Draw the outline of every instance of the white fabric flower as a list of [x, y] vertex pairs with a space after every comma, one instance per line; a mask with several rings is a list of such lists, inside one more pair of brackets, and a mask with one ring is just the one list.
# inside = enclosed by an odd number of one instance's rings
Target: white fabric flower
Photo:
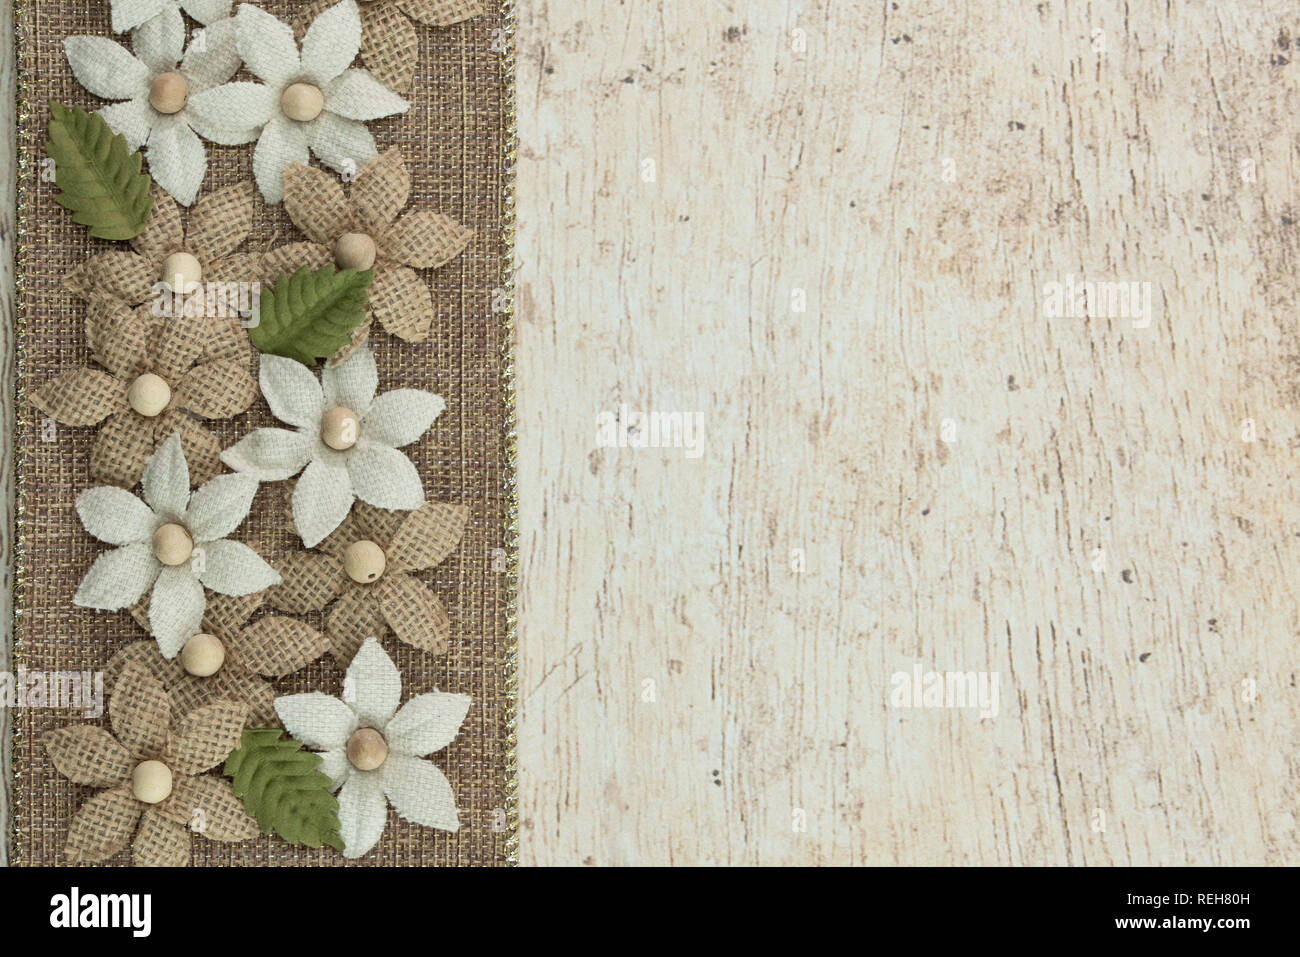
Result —
[[259, 483], [248, 475], [219, 475], [191, 493], [188, 467], [179, 434], [172, 434], [147, 461], [142, 476], [143, 501], [120, 487], [108, 486], [90, 488], [79, 495], [75, 504], [83, 526], [93, 537], [118, 547], [99, 556], [83, 579], [73, 600], [78, 606], [111, 611], [130, 607], [152, 588], [148, 611], [149, 626], [164, 657], [174, 658], [188, 639], [199, 632], [206, 605], [204, 587], [229, 596], [249, 595], [280, 583], [280, 575], [247, 545], [226, 538], [247, 516]]
[[197, 21], [206, 26], [229, 16], [232, 8], [232, 0], [110, 0], [112, 30], [118, 34], [147, 24], [162, 25], [178, 31], [183, 35], [184, 23], [181, 13], [182, 9]]
[[[376, 397], [378, 376], [374, 353], [362, 346], [347, 361], [323, 370], [320, 383], [309, 368], [294, 360], [268, 354], [260, 358], [260, 388], [274, 416], [295, 429], [266, 428], [255, 430], [221, 454], [222, 461], [232, 469], [262, 482], [283, 481], [302, 471], [292, 497], [293, 520], [306, 547], [315, 547], [343, 522], [356, 499], [389, 511], [410, 511], [425, 505], [425, 495], [417, 469], [399, 448], [417, 440], [443, 411], [445, 404], [439, 395], [415, 389], [397, 389]], [[344, 422], [342, 431], [329, 427]]]
[[155, 17], [131, 33], [134, 56], [112, 39], [94, 36], [74, 36], [64, 39], [65, 52], [75, 77], [90, 92], [105, 99], [122, 100], [99, 111], [113, 131], [124, 135], [132, 152], [144, 147], [152, 178], [182, 205], [191, 206], [208, 169], [206, 151], [193, 129], [192, 97], [226, 82], [237, 72], [240, 64], [234, 18], [220, 20], [194, 34], [187, 51], [184, 47], [185, 27], [178, 14], [174, 22], [169, 17]]
[[[447, 777], [433, 763], [419, 759], [447, 746], [455, 739], [472, 703], [468, 695], [434, 692], [415, 696], [399, 709], [402, 682], [397, 668], [377, 640], [368, 637], [347, 670], [342, 700], [317, 691], [277, 698], [274, 708], [291, 736], [322, 754], [321, 769], [339, 792], [339, 817], [346, 858], [359, 858], [372, 849], [384, 831], [389, 801], [404, 820], [452, 832], [460, 829], [455, 796]], [[359, 729], [371, 729], [380, 736], [368, 735], [369, 741], [353, 741]]]
[[407, 111], [409, 103], [375, 79], [367, 70], [349, 68], [360, 49], [362, 26], [355, 0], [344, 0], [320, 14], [307, 29], [300, 52], [291, 27], [255, 6], [241, 3], [236, 14], [239, 52], [247, 68], [263, 82], [232, 82], [204, 92], [193, 99], [201, 133], [208, 139], [232, 146], [257, 140], [253, 161], [254, 177], [267, 204], [283, 200], [283, 168], [290, 163], [308, 164], [309, 152], [338, 173], [354, 174], [378, 154], [374, 141], [364, 122]]

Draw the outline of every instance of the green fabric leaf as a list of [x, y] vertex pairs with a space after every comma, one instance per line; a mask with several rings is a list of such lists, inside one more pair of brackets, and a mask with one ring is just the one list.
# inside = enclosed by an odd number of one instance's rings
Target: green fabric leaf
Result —
[[55, 163], [55, 182], [59, 190], [54, 200], [72, 212], [74, 222], [88, 226], [91, 237], [112, 240], [127, 240], [135, 237], [144, 229], [153, 205], [150, 177], [141, 171], [142, 158], [139, 152], [130, 153], [125, 136], [114, 134], [103, 118], [79, 108], [68, 108], [52, 101], [46, 153]]
[[240, 748], [231, 754], [224, 765], [223, 774], [233, 779], [233, 790], [267, 835], [274, 832], [291, 844], [319, 848], [324, 842], [342, 852], [344, 843], [339, 835], [338, 802], [332, 793], [330, 778], [319, 770], [320, 755], [302, 750], [301, 743], [293, 739], [282, 739], [279, 729], [244, 729]]
[[373, 279], [373, 271], [336, 270], [332, 264], [312, 271], [305, 265], [291, 276], [282, 276], [274, 284], [273, 290], [261, 297], [258, 323], [250, 329], [250, 338], [254, 346], [262, 352], [293, 359], [311, 367], [317, 359], [328, 358], [349, 343], [352, 330], [364, 321], [368, 295], [367, 290]]

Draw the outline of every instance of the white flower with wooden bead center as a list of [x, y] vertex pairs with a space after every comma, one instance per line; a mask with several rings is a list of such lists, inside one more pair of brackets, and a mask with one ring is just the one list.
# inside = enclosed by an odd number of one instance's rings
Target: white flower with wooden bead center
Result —
[[[117, 548], [98, 557], [81, 582], [73, 601], [79, 606], [107, 610], [129, 608], [149, 591], [148, 622], [163, 657], [174, 659], [199, 632], [206, 604], [205, 588], [231, 596], [251, 595], [280, 582], [280, 575], [248, 546], [227, 538], [247, 517], [258, 483], [245, 475], [220, 475], [191, 492], [189, 471], [179, 434], [173, 433], [147, 461], [142, 477], [143, 501], [120, 487], [104, 486], [88, 489], [77, 496], [76, 507], [84, 527], [93, 536]], [[210, 645], [194, 650], [189, 661], [200, 670], [211, 665], [217, 653]]]

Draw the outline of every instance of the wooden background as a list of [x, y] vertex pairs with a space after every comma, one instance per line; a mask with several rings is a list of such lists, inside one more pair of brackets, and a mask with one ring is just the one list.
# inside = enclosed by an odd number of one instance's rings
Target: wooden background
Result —
[[[1283, 0], [983, 4], [836, 0], [701, 3], [520, 0], [519, 380], [523, 591], [522, 858], [529, 864], [1298, 864], [1300, 536], [1297, 147], [1300, 12]], [[1000, 712], [890, 707], [893, 674], [923, 669], [997, 674]], [[1153, 319], [1047, 317], [1044, 286], [1068, 279], [1152, 283]], [[599, 414], [632, 410], [702, 414], [702, 456], [677, 448], [598, 447]]]

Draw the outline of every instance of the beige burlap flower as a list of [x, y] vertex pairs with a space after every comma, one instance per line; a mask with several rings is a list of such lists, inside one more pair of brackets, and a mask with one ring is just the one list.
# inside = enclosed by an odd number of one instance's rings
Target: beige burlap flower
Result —
[[110, 699], [108, 712], [113, 731], [94, 725], [76, 725], [55, 729], [41, 740], [56, 769], [73, 783], [105, 789], [84, 803], [71, 822], [64, 856], [73, 863], [106, 861], [131, 843], [136, 866], [186, 866], [190, 863], [191, 831], [213, 841], [234, 842], [257, 837], [261, 832], [225, 779], [202, 773], [221, 764], [238, 745], [247, 714], [246, 704], [217, 700], [174, 721], [164, 686], [139, 665], [125, 668]]
[[331, 262], [340, 268], [373, 269], [375, 278], [369, 289], [368, 320], [353, 332], [354, 347], [364, 341], [371, 319], [377, 319], [388, 332], [407, 341], [427, 340], [435, 316], [430, 290], [414, 269], [438, 268], [462, 253], [473, 233], [447, 216], [416, 208], [403, 213], [411, 191], [411, 180], [399, 150], [390, 148], [357, 173], [348, 198], [335, 178], [315, 168], [293, 163], [284, 168], [284, 206], [292, 221], [310, 240], [269, 251], [263, 259], [263, 277], [269, 282], [273, 274], [288, 274], [305, 265], [314, 269]]
[[402, 642], [436, 655], [447, 652], [451, 624], [439, 599], [412, 573], [434, 567], [446, 559], [461, 540], [470, 513], [466, 506], [430, 502], [409, 513], [393, 513], [358, 501], [345, 521], [321, 543], [319, 552], [294, 552], [276, 566], [283, 582], [267, 590], [268, 606], [294, 615], [323, 610], [333, 602], [324, 622], [330, 653], [342, 667], [348, 665], [367, 636], [382, 638], [391, 630]]
[[[221, 698], [248, 704], [250, 727], [273, 727], [278, 723], [273, 704], [276, 692], [262, 676], [281, 677], [292, 674], [318, 658], [327, 650], [324, 635], [304, 622], [276, 615], [263, 616], [249, 625], [249, 620], [264, 602], [264, 592], [243, 596], [227, 596], [215, 593], [208, 597], [200, 632], [190, 639], [175, 659], [165, 659], [154, 640], [140, 640], [118, 651], [107, 664], [105, 677], [110, 684], [130, 665], [143, 667], [167, 688], [174, 716], [179, 717]], [[139, 603], [130, 610], [137, 623], [148, 631], [147, 604]]]
[[94, 296], [87, 310], [86, 333], [92, 357], [101, 368], [82, 366], [50, 380], [29, 395], [33, 406], [67, 426], [101, 426], [91, 450], [90, 471], [94, 482], [131, 488], [139, 481], [147, 458], [171, 434], [179, 432], [193, 484], [202, 484], [220, 472], [220, 443], [199, 419], [223, 419], [247, 410], [257, 396], [257, 385], [250, 373], [251, 346], [238, 319], [156, 317], [149, 306], [131, 307], [110, 296]]
[[[188, 216], [188, 229], [178, 203], [156, 186], [152, 189], [154, 204], [144, 230], [130, 242], [133, 251], [115, 250], [97, 254], [67, 274], [63, 284], [73, 294], [88, 300], [104, 293], [133, 306], [150, 300], [155, 314], [169, 317], [183, 314], [222, 318], [242, 318], [240, 310], [247, 312], [249, 289], [238, 287], [260, 278], [260, 258], [255, 254], [237, 251], [251, 230], [254, 212], [254, 191], [251, 183], [241, 182], [203, 195]], [[185, 313], [175, 307], [179, 298]]]
[[[418, 38], [413, 21], [436, 27], [449, 26], [483, 14], [482, 0], [363, 0], [359, 5], [362, 25], [361, 58], [374, 77], [397, 92], [406, 92], [410, 88], [418, 58]], [[331, 5], [331, 0], [314, 0], [304, 7], [295, 23], [295, 31], [300, 38], [314, 19]]]

